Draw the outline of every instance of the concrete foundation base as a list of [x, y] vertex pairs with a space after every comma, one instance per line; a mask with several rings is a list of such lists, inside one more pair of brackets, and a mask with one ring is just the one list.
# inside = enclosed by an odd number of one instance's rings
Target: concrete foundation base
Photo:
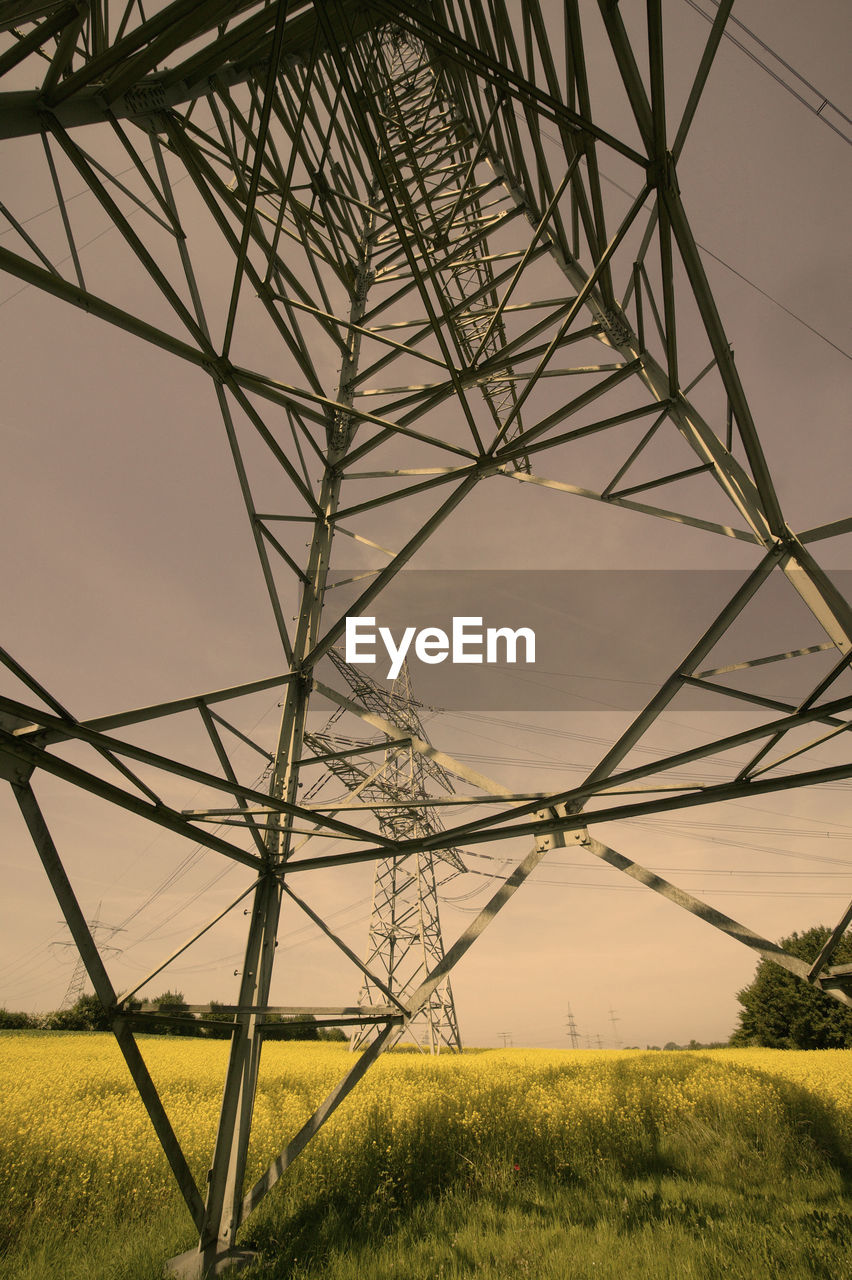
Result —
[[237, 1272], [256, 1259], [258, 1254], [248, 1249], [233, 1249], [217, 1252], [210, 1250], [203, 1254], [196, 1248], [170, 1259], [166, 1264], [166, 1275], [170, 1277], [179, 1277], [179, 1280], [204, 1280], [230, 1272]]

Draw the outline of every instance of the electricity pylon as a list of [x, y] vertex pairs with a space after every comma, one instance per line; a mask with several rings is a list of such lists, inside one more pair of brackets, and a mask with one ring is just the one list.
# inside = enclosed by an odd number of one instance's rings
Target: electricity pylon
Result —
[[[364, 960], [365, 978], [358, 1003], [364, 1010], [408, 1000], [444, 955], [439, 909], [439, 890], [467, 869], [456, 849], [444, 849], [376, 860], [367, 951]], [[344, 708], [338, 708], [322, 731], [305, 734], [306, 743], [359, 802], [375, 810], [381, 832], [394, 841], [416, 842], [443, 829], [435, 809], [429, 808], [430, 782], [448, 795], [455, 791], [449, 772], [413, 748], [409, 739], [387, 747], [378, 763], [350, 754], [364, 744], [335, 730]], [[408, 662], [404, 662], [398, 679], [387, 689], [350, 664], [334, 649], [329, 656], [359, 705], [377, 712], [413, 737], [428, 742], [411, 688]], [[415, 1017], [399, 1028], [422, 1049], [436, 1055], [443, 1049], [461, 1051], [461, 1041], [449, 975], [445, 976]], [[353, 1050], [361, 1048], [377, 1035], [376, 1027], [368, 1025], [356, 1029], [350, 1041]]]
[[573, 1049], [577, 1049], [579, 1044], [579, 1034], [573, 1013], [569, 1004], [566, 1019], [566, 1035], [570, 1038]]
[[[75, 948], [76, 956], [73, 970], [59, 1008], [63, 1010], [72, 1008], [84, 994], [87, 974], [85, 964], [73, 940], [53, 944], [54, 946]], [[108, 946], [99, 941], [99, 935], [103, 934], [110, 939], [121, 930], [121, 926], [110, 926], [100, 921], [101, 902], [98, 907], [92, 920], [86, 922], [94, 940], [98, 942], [99, 950], [102, 956], [120, 954], [120, 949]]]
[[[194, 1278], [236, 1262], [238, 1229], [389, 1042], [426, 1006], [451, 970], [554, 846], [600, 860], [848, 1005], [851, 975], [830, 961], [852, 913], [844, 914], [812, 966], [597, 839], [590, 826], [852, 778], [846, 738], [852, 699], [838, 688], [852, 655], [852, 611], [814, 552], [849, 529], [847, 517], [797, 530], [788, 525], [681, 197], [677, 170], [732, 4], [721, 2], [705, 47], [678, 59], [677, 86], [692, 85], [676, 117], [668, 100], [661, 4], [651, 0], [635, 49], [617, 6], [468, 0], [175, 0], [153, 13], [135, 3], [70, 5], [9, 0], [0, 6], [0, 138], [14, 140], [1, 207], [0, 267], [16, 284], [86, 313], [94, 384], [110, 374], [109, 328], [144, 343], [164, 385], [193, 398], [206, 378], [234, 467], [281, 660], [274, 674], [83, 719], [4, 650], [8, 689], [0, 704], [0, 763], [198, 1231], [198, 1246], [172, 1268]], [[355, 539], [370, 563], [351, 614], [365, 616], [390, 582], [475, 493], [496, 554], [511, 540], [497, 494], [516, 484], [571, 507], [596, 502], [602, 511], [739, 542], [751, 571], [588, 775], [538, 799], [491, 780], [341, 690], [318, 671], [346, 630], [327, 579], [342, 537]], [[133, 1033], [169, 1020], [131, 1005], [151, 973], [121, 992], [100, 956], [33, 785], [46, 773], [92, 797], [92, 834], [105, 804], [244, 867], [249, 883], [179, 954], [251, 894], [218, 1133], [206, 1183], [197, 1184]], [[314, 877], [382, 859], [407, 859], [462, 845], [530, 839], [531, 849], [409, 997], [383, 1006], [277, 1007], [271, 996], [281, 901], [301, 910], [350, 961], [351, 951], [303, 894]], [[393, 836], [372, 815], [340, 819], [300, 796], [316, 765], [305, 753], [308, 709], [331, 702], [376, 728], [381, 759], [399, 738], [467, 783], [453, 826]], [[334, 1090], [251, 1188], [244, 1185], [266, 1015], [379, 1029]], [[753, 722], [738, 734], [704, 735], [661, 758], [634, 754], [684, 689], [699, 690], [712, 707], [750, 707]], [[808, 614], [807, 636], [776, 626], [772, 650], [724, 657], [717, 650], [734, 623], [778, 581]], [[791, 665], [816, 653], [824, 664], [792, 698], [769, 698], [748, 680], [769, 661], [793, 681]], [[269, 689], [284, 690], [280, 730], [271, 746], [252, 737], [251, 698]], [[270, 763], [268, 790], [257, 790], [235, 758], [248, 743]], [[306, 830], [346, 842], [343, 852], [299, 854], [295, 839]], [[602, 159], [616, 162], [629, 203], [602, 183]], [[45, 208], [31, 208], [25, 185], [37, 173]], [[45, 334], [32, 333], [40, 375], [49, 361]], [[689, 768], [712, 760], [715, 779], [698, 785]], [[813, 756], [830, 739], [836, 763]], [[201, 786], [207, 808], [188, 807]], [[390, 510], [394, 548], [384, 546]]]
[[620, 1048], [622, 1043], [618, 1034], [617, 1023], [620, 1019], [619, 1015], [616, 1014], [610, 1005], [609, 1012], [609, 1019], [612, 1027], [613, 1047], [616, 1048]]

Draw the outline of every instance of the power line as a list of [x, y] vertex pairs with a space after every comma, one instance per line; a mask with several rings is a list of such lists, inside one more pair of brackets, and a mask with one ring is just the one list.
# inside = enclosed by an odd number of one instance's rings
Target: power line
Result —
[[[731, 272], [748, 285], [847, 359], [852, 360], [852, 354], [837, 345], [821, 331], [817, 329], [795, 312], [766, 291], [720, 256], [696, 240], [696, 247]], [[599, 168], [599, 175], [606, 182], [631, 199], [635, 198], [636, 193], [630, 191]], [[540, 135], [558, 144], [562, 141], [544, 129], [539, 129]], [[520, 114], [516, 112], [520, 120]]]
[[[76, 250], [80, 252], [89, 247], [104, 236], [115, 229], [115, 223], [111, 223], [82, 244], [75, 245]], [[0, 307], [4, 306], [25, 291], [33, 287], [30, 283], [24, 283], [21, 287], [0, 301]], [[58, 207], [54, 205], [27, 219], [20, 225], [34, 220]], [[69, 253], [56, 262], [56, 266], [62, 266], [72, 259], [73, 255]], [[174, 187], [185, 181], [188, 175], [177, 178], [171, 185]], [[147, 208], [155, 203], [154, 198], [140, 202]], [[131, 218], [143, 210], [130, 210], [126, 217]], [[7, 234], [7, 230], [15, 230], [9, 227], [6, 231], [0, 232], [0, 235]], [[75, 195], [83, 195], [87, 192], [79, 192]]]
[[[798, 899], [809, 897], [827, 899], [832, 898], [848, 900], [848, 892], [841, 890], [803, 890], [799, 889], [781, 890], [739, 889], [724, 889], [715, 887], [710, 890], [699, 889], [699, 892], [711, 892], [715, 896], [757, 897], [761, 898], [778, 897], [792, 897]], [[638, 884], [621, 884], [570, 880], [566, 881], [535, 877], [529, 883], [542, 887], [590, 888], [600, 892], [608, 891], [623, 892], [642, 892], [646, 887]], [[468, 873], [484, 879], [496, 880], [504, 883], [509, 871], [491, 872], [470, 868]], [[701, 874], [699, 869], [693, 874]], [[587, 873], [592, 869], [584, 868]], [[460, 911], [466, 908], [455, 908]]]
[[[27, 225], [47, 214], [61, 208], [60, 203], [56, 202], [34, 214], [18, 220], [21, 226]], [[64, 197], [64, 205], [68, 205], [82, 196], [91, 194], [90, 187], [85, 187], [79, 191]], [[133, 163], [111, 175], [115, 178], [123, 176], [135, 168]], [[0, 231], [0, 238], [15, 231], [14, 227], [10, 226]], [[143, 161], [143, 163], [150, 163], [150, 161]]]
[[[790, 308], [769, 293], [719, 255], [715, 253], [696, 240], [696, 246], [701, 252], [720, 264], [819, 338], [847, 359], [852, 360], [852, 354], [837, 345], [821, 331], [817, 329]], [[632, 197], [632, 193], [606, 174], [600, 171], [600, 175], [606, 182], [615, 187], [625, 195]]]
[[764, 290], [725, 260], [705, 247], [699, 244], [698, 248], [706, 255], [723, 266], [803, 326], [816, 336], [820, 338], [836, 351], [847, 359], [852, 360], [852, 354], [840, 347], [825, 335], [784, 304]]
[[[846, 124], [852, 127], [852, 120], [823, 93], [812, 84], [749, 28], [735, 17], [729, 15], [723, 35], [813, 114], [843, 139], [847, 144], [852, 145], [852, 136], [831, 122], [824, 113], [829, 108]], [[799, 93], [795, 88], [769, 66], [752, 50], [746, 47], [728, 28], [731, 23], [745, 34], [819, 100], [820, 105], [816, 107]], [[686, 0], [687, 5], [711, 23], [715, 20], [713, 15], [707, 13], [693, 0]], [[720, 0], [708, 0], [718, 9]]]

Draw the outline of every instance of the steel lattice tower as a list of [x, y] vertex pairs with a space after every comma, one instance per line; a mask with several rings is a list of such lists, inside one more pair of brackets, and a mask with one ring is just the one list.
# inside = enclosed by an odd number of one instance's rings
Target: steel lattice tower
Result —
[[569, 1004], [565, 1022], [566, 1030], [566, 1036], [570, 1039], [572, 1049], [577, 1049], [579, 1042], [579, 1035], [573, 1013]]
[[[76, 952], [75, 963], [64, 995], [59, 1006], [60, 1010], [71, 1009], [84, 994], [87, 974], [86, 967], [73, 941], [54, 944], [59, 947], [72, 947]], [[110, 954], [115, 955], [120, 954], [120, 949], [105, 944], [117, 933], [116, 928], [102, 923], [100, 919], [100, 902], [93, 918], [87, 922], [88, 928], [96, 942], [102, 955]]]
[[[358, 1002], [363, 1009], [385, 1005], [389, 997], [404, 1006], [436, 964], [445, 960], [439, 910], [439, 890], [467, 869], [457, 849], [446, 849], [414, 854], [404, 859], [383, 857], [376, 862], [368, 944], [364, 962], [365, 979]], [[355, 797], [375, 811], [381, 832], [395, 842], [424, 840], [443, 829], [436, 811], [429, 808], [430, 781], [448, 795], [455, 789], [448, 771], [412, 748], [410, 739], [385, 748], [384, 758], [364, 764], [364, 758], [351, 755], [363, 744], [332, 730], [342, 711], [339, 707], [321, 733], [306, 734], [306, 743]], [[414, 738], [429, 743], [412, 692], [408, 663], [404, 661], [400, 675], [388, 691], [333, 651], [330, 658], [360, 706], [374, 710]], [[461, 1051], [461, 1041], [449, 974], [405, 1029], [414, 1042], [434, 1055], [446, 1048]], [[356, 1030], [350, 1043], [353, 1049], [360, 1048], [376, 1035], [375, 1027]]]
[[[848, 696], [839, 691], [852, 654], [852, 611], [813, 550], [851, 527], [848, 519], [797, 530], [788, 525], [681, 197], [677, 171], [732, 4], [724, 0], [694, 66], [683, 110], [670, 110], [660, 0], [650, 0], [637, 44], [615, 5], [395, 0], [175, 0], [152, 13], [135, 3], [78, 5], [11, 0], [0, 5], [0, 131], [23, 175], [37, 172], [54, 205], [47, 225], [29, 219], [14, 165], [2, 197], [0, 267], [13, 280], [84, 314], [99, 338], [110, 326], [148, 346], [162, 378], [185, 378], [194, 398], [205, 379], [225, 435], [281, 654], [276, 671], [88, 719], [72, 710], [19, 660], [2, 650], [8, 690], [0, 703], [0, 764], [187, 1205], [200, 1242], [173, 1269], [198, 1278], [237, 1259], [237, 1230], [390, 1041], [422, 1012], [478, 936], [555, 846], [602, 861], [846, 1004], [851, 976], [831, 960], [852, 915], [846, 911], [812, 966], [595, 838], [594, 825], [850, 778]], [[328, 583], [354, 537], [373, 559], [351, 614], [362, 615], [471, 495], [519, 484], [547, 489], [572, 508], [585, 503], [740, 543], [751, 555], [749, 574], [583, 781], [532, 799], [467, 767], [394, 717], [320, 669], [346, 630]], [[63, 781], [94, 801], [245, 867], [251, 903], [218, 1130], [206, 1185], [197, 1184], [133, 1033], [169, 1019], [131, 1003], [151, 973], [121, 992], [106, 968], [36, 794], [43, 776]], [[383, 1005], [285, 1008], [269, 1002], [282, 901], [304, 913], [354, 963], [361, 963], [307, 898], [313, 876], [362, 863], [396, 863], [523, 836], [532, 846], [483, 909], [413, 989]], [[405, 738], [408, 753], [462, 778], [469, 792], [443, 831], [424, 820], [439, 799], [407, 796], [418, 816], [404, 831], [369, 813], [336, 817], [299, 794], [322, 764], [310, 746], [309, 710], [333, 704], [377, 730], [379, 759]], [[273, 1012], [377, 1032], [343, 1079], [252, 1187], [243, 1186], [266, 1016]], [[780, 632], [771, 654], [744, 653], [735, 686], [716, 649], [735, 621], [778, 579], [806, 607], [813, 632], [806, 640]], [[650, 760], [633, 752], [684, 688], [754, 713], [749, 727]], [[826, 661], [803, 695], [772, 699], [746, 683], [753, 669], [814, 653]], [[128, 273], [86, 256], [75, 197], [81, 184], [124, 252]], [[589, 78], [603, 73], [584, 51], [594, 26], [625, 112], [617, 130], [594, 111]], [[279, 732], [273, 746], [253, 740], [245, 707], [262, 690], [284, 691]], [[608, 460], [603, 480], [578, 478], [572, 459], [593, 436]], [[268, 762], [268, 789], [257, 789], [234, 755], [247, 743]], [[347, 841], [342, 853], [299, 853], [305, 830]], [[628, 204], [601, 181], [601, 155], [619, 164]], [[688, 767], [712, 759], [718, 780], [697, 786]], [[829, 740], [840, 758], [826, 766], [809, 754]], [[392, 510], [398, 543], [384, 547], [382, 518]], [[504, 535], [497, 495], [491, 513], [495, 549]], [[191, 718], [197, 738], [175, 736]]]

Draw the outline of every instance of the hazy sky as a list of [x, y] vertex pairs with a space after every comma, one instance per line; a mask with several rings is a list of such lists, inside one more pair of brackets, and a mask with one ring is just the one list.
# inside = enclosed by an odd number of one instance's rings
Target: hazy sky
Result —
[[[0, 280], [5, 444], [2, 551], [3, 643], [80, 719], [275, 674], [283, 664], [220, 418], [207, 376], [18, 282]], [[849, 515], [848, 385], [852, 332], [848, 303], [849, 146], [728, 41], [723, 41], [678, 171], [682, 192], [788, 521], [797, 530]], [[736, 1022], [736, 991], [750, 980], [756, 959], [742, 947], [577, 850], [565, 849], [540, 867], [452, 975], [462, 1036], [470, 1044], [567, 1044], [564, 1022], [569, 1003], [581, 1034], [633, 1044], [727, 1037]], [[849, 899], [852, 864], [852, 791], [847, 783], [597, 829], [595, 834], [770, 938], [838, 918]], [[250, 882], [249, 873], [49, 779], [37, 776], [36, 790], [85, 911], [122, 930], [109, 937], [108, 967], [121, 990]], [[754, 547], [498, 478], [482, 487], [435, 536], [415, 563], [438, 569], [746, 569], [757, 561]], [[565, 664], [589, 710], [427, 713], [432, 741], [521, 792], [578, 781], [625, 725], [623, 666], [612, 669], [612, 699], [575, 664], [602, 625], [575, 600], [555, 601], [565, 633]], [[74, 963], [66, 929], [7, 787], [2, 789], [0, 811], [7, 889], [0, 903], [0, 1006], [45, 1010], [60, 1003]], [[840, 0], [738, 0], [734, 13], [846, 112], [851, 13]], [[333, 1004], [355, 1001], [360, 980], [294, 908], [283, 913], [274, 1001]], [[146, 316], [149, 286], [90, 195], [72, 203], [86, 277]], [[232, 998], [245, 924], [241, 907], [148, 989], [180, 988], [192, 1001]], [[52, 204], [40, 144], [31, 139], [3, 144], [4, 200], [61, 257], [61, 225]], [[362, 867], [315, 877], [306, 895], [357, 952], [365, 944], [372, 870]], [[524, 855], [526, 841], [477, 846], [470, 874], [449, 884], [443, 916], [447, 938], [464, 929], [510, 858]], [[673, 101], [688, 88], [709, 25], [682, 0], [663, 3]], [[185, 182], [177, 188], [211, 312], [226, 305], [230, 282], [217, 237]], [[646, 750], [670, 751], [752, 721], [733, 715], [674, 708], [644, 741]], [[127, 738], [217, 767], [191, 724], [180, 717], [169, 729], [126, 731]], [[589, 35], [588, 62], [604, 85], [593, 98], [599, 124], [630, 137], [622, 98], [611, 94], [598, 38]], [[280, 694], [257, 695], [241, 723], [267, 745], [274, 740]], [[271, 371], [280, 359], [268, 330], [253, 330], [247, 304], [237, 348]], [[383, 546], [398, 546], [412, 512], [432, 510], [425, 500], [402, 517], [395, 505], [382, 509], [370, 529]], [[850, 569], [849, 535], [818, 544], [824, 566]], [[177, 809], [207, 803], [199, 791], [173, 780], [160, 791]], [[347, 539], [335, 555], [338, 568], [378, 562]], [[236, 745], [233, 762], [250, 782], [263, 761]], [[790, 646], [820, 640], [793, 619]], [[605, 181], [624, 182], [623, 166], [602, 158]], [[548, 458], [547, 476], [585, 483]], [[629, 200], [610, 187], [614, 218]], [[591, 469], [606, 460], [600, 451], [578, 458]], [[22, 253], [19, 240], [4, 228], [2, 243]], [[337, 369], [322, 366], [332, 393]], [[94, 768], [87, 752], [68, 755]], [[716, 763], [700, 776], [720, 779]]]

